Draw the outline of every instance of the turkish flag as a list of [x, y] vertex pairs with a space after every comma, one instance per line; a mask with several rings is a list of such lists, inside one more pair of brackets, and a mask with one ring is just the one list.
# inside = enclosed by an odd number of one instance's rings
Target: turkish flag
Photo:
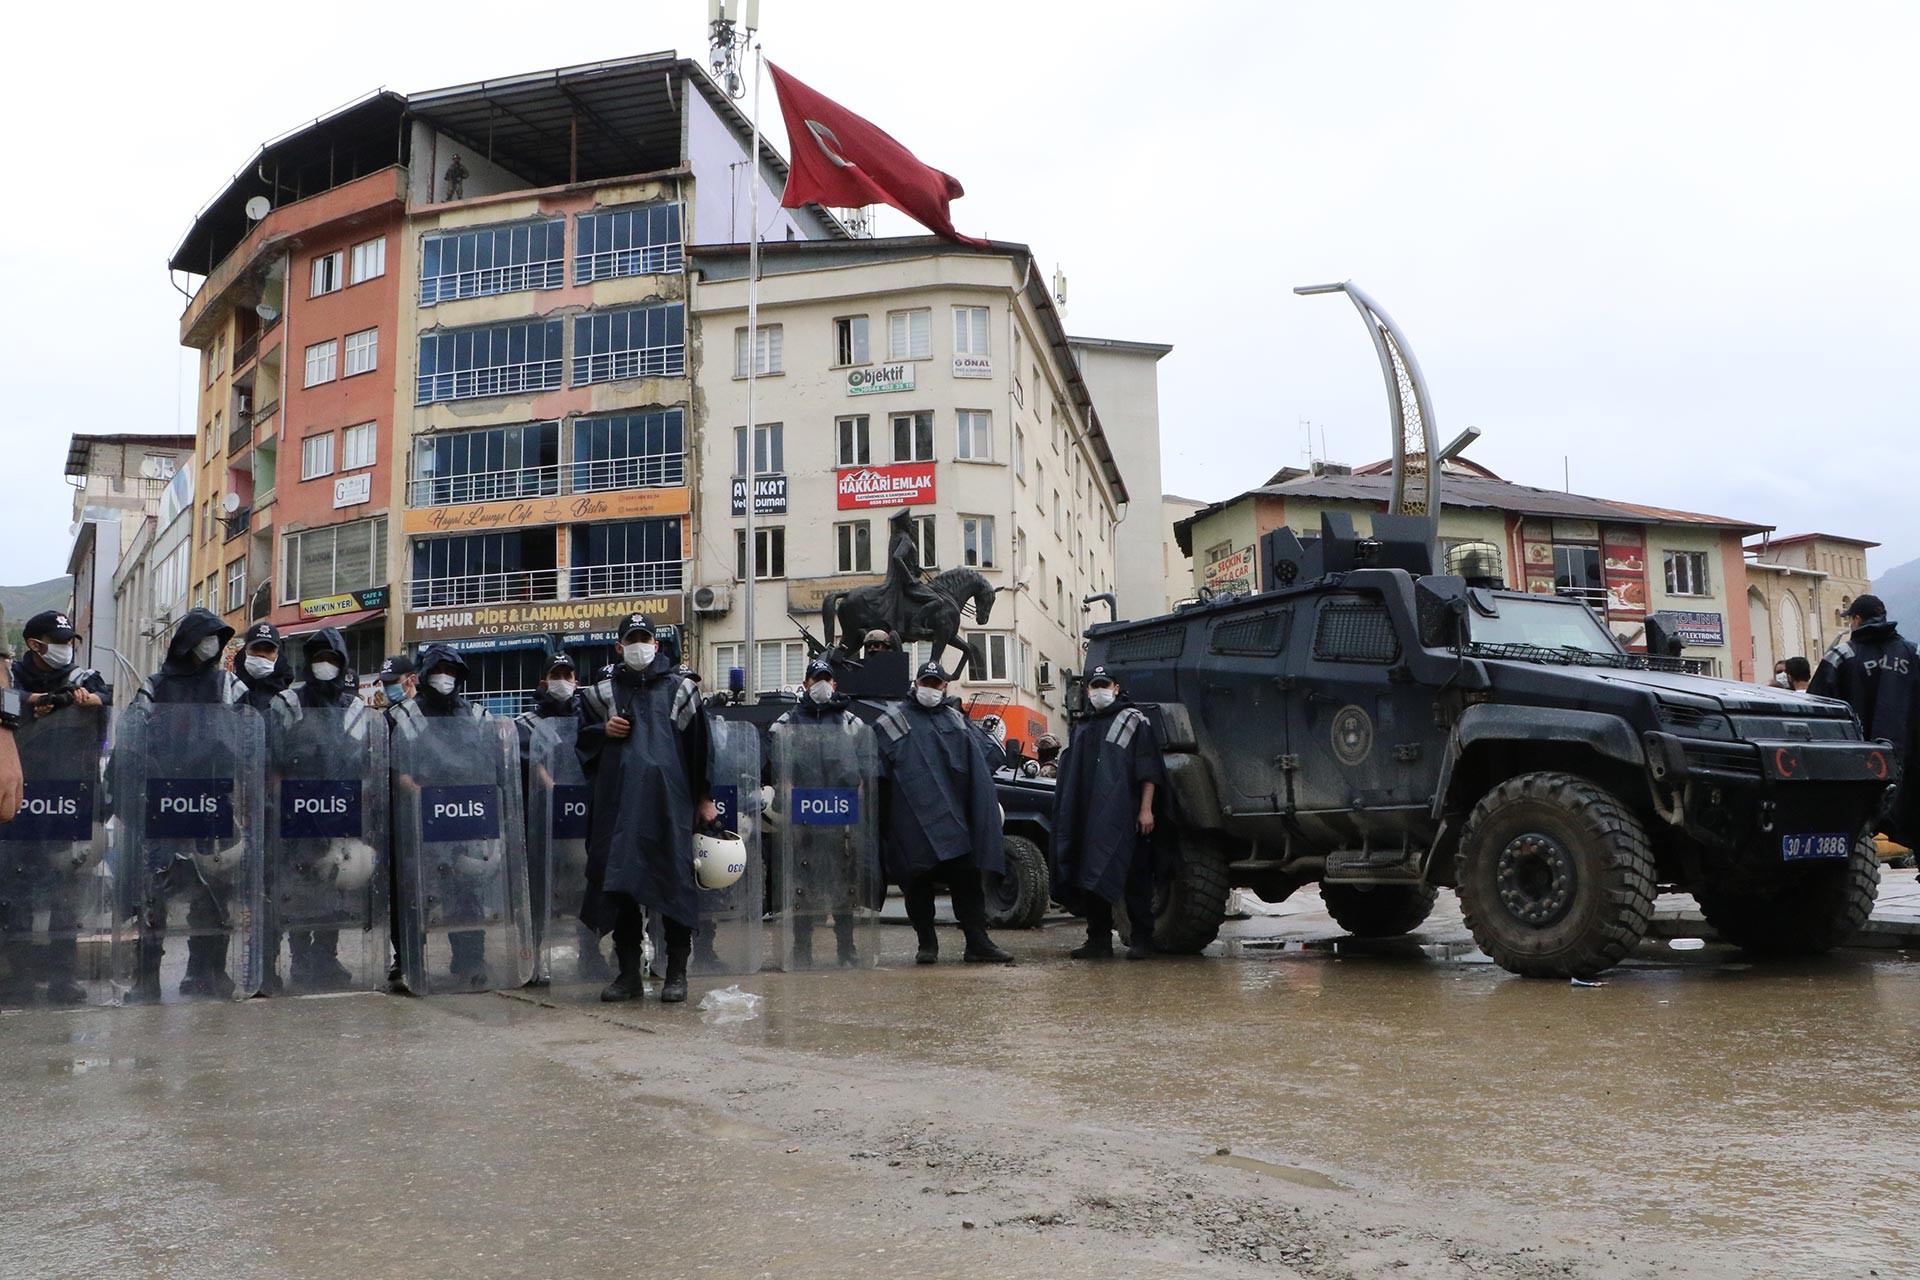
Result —
[[944, 238], [967, 244], [988, 244], [957, 232], [950, 221], [949, 202], [965, 194], [957, 179], [922, 162], [888, 133], [829, 99], [768, 62], [791, 142], [791, 168], [781, 206], [798, 207], [809, 202], [839, 208], [854, 208], [877, 203], [893, 206]]

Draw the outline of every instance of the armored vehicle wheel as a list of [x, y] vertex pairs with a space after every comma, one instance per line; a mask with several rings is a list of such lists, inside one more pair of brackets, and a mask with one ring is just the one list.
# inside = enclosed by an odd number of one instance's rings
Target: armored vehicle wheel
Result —
[[1437, 889], [1426, 885], [1360, 885], [1323, 883], [1320, 889], [1322, 900], [1329, 914], [1348, 933], [1357, 937], [1389, 937], [1403, 935], [1417, 928], [1429, 916], [1437, 897]]
[[1165, 953], [1188, 954], [1200, 952], [1215, 939], [1225, 918], [1227, 900], [1231, 887], [1225, 851], [1203, 833], [1181, 832], [1179, 861], [1167, 885], [1155, 893], [1154, 949]]
[[1457, 887], [1467, 925], [1480, 948], [1504, 968], [1527, 977], [1584, 977], [1605, 970], [1625, 958], [1647, 933], [1655, 889], [1653, 853], [1642, 821], [1605, 788], [1578, 776], [1542, 772], [1517, 776], [1492, 789], [1476, 805], [1463, 830], [1456, 861]]
[[983, 875], [988, 925], [996, 929], [1013, 928], [1028, 929], [1040, 926], [1049, 901], [1050, 879], [1046, 858], [1037, 844], [1026, 837], [1006, 834], [1003, 839], [1006, 868], [1005, 875]]
[[1743, 893], [1730, 886], [1700, 887], [1694, 894], [1705, 918], [1723, 940], [1759, 955], [1816, 955], [1842, 945], [1865, 924], [1873, 906], [1880, 877], [1876, 847], [1870, 836], [1857, 840], [1849, 858], [1795, 868], [1793, 874], [1764, 893]]

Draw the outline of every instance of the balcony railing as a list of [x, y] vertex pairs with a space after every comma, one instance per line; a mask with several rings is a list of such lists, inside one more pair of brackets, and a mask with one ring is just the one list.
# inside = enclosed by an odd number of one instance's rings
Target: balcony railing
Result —
[[408, 504], [414, 507], [442, 506], [624, 489], [679, 486], [685, 483], [685, 454], [657, 454], [523, 468], [415, 478], [409, 482]]
[[579, 354], [572, 358], [572, 382], [575, 386], [640, 377], [658, 377], [681, 376], [685, 371], [685, 344], [677, 344], [609, 352]]
[[256, 333], [242, 340], [235, 346], [232, 357], [232, 369], [238, 373], [242, 366], [251, 361], [257, 353], [260, 334]]
[[469, 689], [466, 694], [470, 700], [478, 702], [489, 715], [500, 717], [514, 717], [535, 707], [536, 694], [534, 690], [506, 690], [476, 691]]
[[420, 288], [420, 305], [427, 306], [444, 301], [472, 298], [526, 290], [558, 288], [564, 286], [564, 257], [536, 262], [497, 266], [423, 277]]
[[670, 243], [609, 250], [595, 253], [575, 255], [575, 284], [586, 284], [597, 280], [627, 277], [636, 275], [677, 273], [683, 270], [684, 262], [682, 243]]
[[226, 441], [226, 452], [231, 455], [242, 451], [252, 443], [254, 432], [255, 415], [249, 412], [236, 412]]
[[1607, 591], [1603, 588], [1558, 587], [1554, 593], [1560, 597], [1577, 600], [1604, 617], [1607, 611], [1609, 598]]
[[422, 609], [506, 603], [557, 602], [613, 596], [653, 594], [681, 591], [685, 577], [685, 563], [677, 560], [492, 572], [410, 579], [409, 608]]
[[266, 618], [272, 609], [272, 584], [270, 580], [260, 584], [251, 595], [248, 610], [248, 622], [255, 622]]
[[[247, 534], [250, 528], [252, 507], [243, 507], [228, 515], [222, 515], [220, 519], [224, 527], [223, 534], [223, 542], [230, 542]], [[228, 607], [233, 608], [239, 607], [237, 603]]]
[[416, 381], [416, 402], [422, 404], [473, 398], [554, 390], [562, 386], [562, 360], [554, 358], [447, 372], [418, 375]]

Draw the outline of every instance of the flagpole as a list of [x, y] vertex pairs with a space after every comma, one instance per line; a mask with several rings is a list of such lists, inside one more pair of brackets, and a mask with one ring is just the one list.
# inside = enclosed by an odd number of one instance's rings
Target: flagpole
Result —
[[745, 694], [750, 701], [757, 699], [759, 681], [755, 632], [757, 587], [758, 583], [756, 529], [757, 468], [756, 395], [758, 340], [757, 329], [760, 226], [758, 216], [760, 182], [759, 165], [760, 132], [761, 52], [758, 43], [754, 44], [755, 72], [750, 163], [750, 233], [746, 341], [747, 368], [745, 450], [746, 455], [745, 534], [745, 589], [743, 662], [747, 675]]

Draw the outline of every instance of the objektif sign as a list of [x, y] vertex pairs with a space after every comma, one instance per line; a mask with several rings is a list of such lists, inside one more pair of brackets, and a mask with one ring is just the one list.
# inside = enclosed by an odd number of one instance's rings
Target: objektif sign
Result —
[[915, 364], [903, 363], [869, 366], [849, 371], [847, 375], [847, 394], [851, 396], [899, 391], [909, 391], [915, 388]]

